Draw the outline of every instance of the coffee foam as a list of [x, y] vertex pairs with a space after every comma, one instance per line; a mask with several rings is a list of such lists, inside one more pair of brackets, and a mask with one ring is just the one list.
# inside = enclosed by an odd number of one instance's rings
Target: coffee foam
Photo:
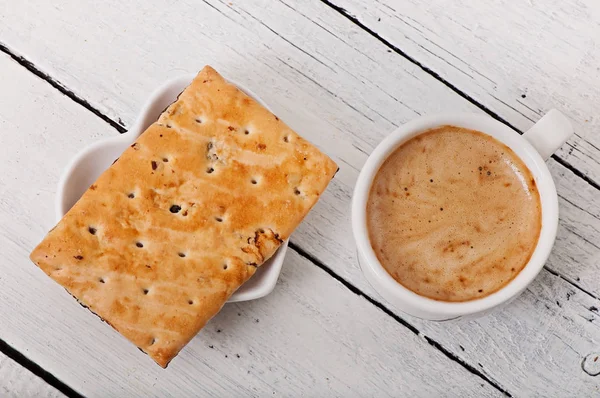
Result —
[[367, 222], [371, 244], [380, 262], [391, 276], [402, 285], [420, 295], [442, 301], [460, 302], [484, 297], [500, 289], [508, 283], [524, 268], [536, 247], [541, 228], [541, 204], [534, 178], [525, 165], [510, 148], [484, 133], [452, 126], [442, 126], [423, 133], [405, 143], [388, 157], [374, 178], [367, 206]]

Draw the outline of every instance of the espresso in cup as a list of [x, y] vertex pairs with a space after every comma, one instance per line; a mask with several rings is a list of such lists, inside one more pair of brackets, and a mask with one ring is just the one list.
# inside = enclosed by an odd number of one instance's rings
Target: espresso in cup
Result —
[[397, 148], [385, 161], [374, 178], [367, 203], [367, 224], [370, 242], [379, 261], [389, 274], [401, 285], [422, 296], [441, 301], [460, 302], [482, 298], [497, 291], [509, 283], [526, 266], [536, 247], [541, 229], [541, 209], [540, 198], [532, 173], [511, 149], [494, 138], [481, 132], [453, 126], [441, 126], [418, 135]]

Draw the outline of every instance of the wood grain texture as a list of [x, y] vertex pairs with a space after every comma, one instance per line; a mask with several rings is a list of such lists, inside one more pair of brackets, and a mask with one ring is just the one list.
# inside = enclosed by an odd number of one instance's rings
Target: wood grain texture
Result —
[[97, 134], [117, 134], [112, 128], [3, 55], [0, 59], [0, 75], [12, 78], [3, 82], [3, 95], [0, 99], [0, 131], [0, 143], [4, 148], [4, 173], [0, 173], [0, 185], [3, 189], [0, 204], [1, 244], [0, 281], [1, 316], [0, 335], [62, 381], [86, 396], [270, 396], [274, 395], [397, 396], [501, 396], [497, 390], [447, 358], [423, 339], [336, 281], [309, 261], [289, 249], [283, 273], [274, 292], [262, 300], [229, 305], [196, 337], [166, 370], [160, 369], [115, 331], [79, 305], [64, 290], [26, 259], [28, 252], [54, 221], [52, 209], [54, 190], [60, 170], [85, 141], [93, 142]]
[[[282, 119], [334, 158], [342, 168], [330, 188], [292, 238], [293, 243], [370, 296], [377, 297], [375, 291], [366, 283], [356, 262], [349, 218], [349, 198], [360, 167], [376, 144], [396, 126], [418, 115], [446, 111], [478, 111], [478, 109], [415, 65], [391, 50], [359, 27], [320, 2], [279, 2], [249, 1], [241, 3], [181, 1], [175, 5], [157, 0], [136, 5], [135, 12], [119, 2], [95, 3], [93, 12], [67, 0], [54, 6], [15, 4], [1, 16], [0, 39], [112, 118], [129, 126], [148, 93], [165, 78], [194, 71], [209, 60], [228, 76], [242, 82], [262, 97]], [[549, 161], [561, 198], [561, 222], [556, 246], [546, 270], [525, 295], [504, 310], [477, 321], [455, 324], [438, 324], [410, 320], [454, 356], [477, 369], [511, 393], [535, 396], [562, 390], [561, 385], [571, 386], [580, 396], [597, 393], [596, 380], [581, 370], [581, 359], [594, 349], [600, 336], [589, 308], [599, 307], [598, 300], [577, 288], [574, 283], [598, 297], [600, 282], [600, 267], [598, 195], [593, 187], [556, 162]], [[558, 308], [570, 291], [575, 291], [579, 302]], [[577, 351], [571, 351], [546, 331], [551, 330]], [[61, 134], [82, 137], [80, 132], [63, 129]], [[145, 23], [130, 23], [132, 14]], [[10, 20], [23, 21], [20, 27], [11, 26]], [[303, 292], [306, 296], [315, 294], [312, 288]], [[95, 15], [94, 23], [89, 24], [89, 15]], [[557, 314], [564, 315], [563, 321], [557, 321]], [[37, 38], [33, 42], [25, 32]]]
[[572, 1], [526, 1], [510, 2], [503, 0], [486, 1], [484, 5], [467, 0], [447, 1], [408, 1], [382, 0], [371, 2], [360, 0], [331, 0], [334, 5], [342, 8], [344, 13], [365, 25], [376, 34], [418, 62], [522, 131], [526, 130], [550, 109], [558, 108], [572, 120], [576, 135], [564, 145], [557, 155], [580, 170], [599, 186], [600, 182], [600, 134], [600, 119], [597, 114], [597, 105], [600, 100], [600, 87], [597, 82], [600, 77], [600, 3], [594, 0]]
[[55, 398], [64, 397], [64, 395], [35, 375], [30, 372], [2, 353], [0, 353], [0, 395], [4, 398], [30, 397], [49, 398]]

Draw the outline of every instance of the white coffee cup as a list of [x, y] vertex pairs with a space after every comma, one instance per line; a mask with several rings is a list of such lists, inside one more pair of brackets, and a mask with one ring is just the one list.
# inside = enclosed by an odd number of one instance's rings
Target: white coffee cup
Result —
[[[552, 110], [522, 136], [510, 128], [488, 116], [473, 114], [449, 114], [421, 117], [401, 126], [381, 142], [370, 155], [360, 173], [354, 192], [352, 204], [352, 227], [358, 251], [360, 266], [367, 279], [379, 294], [395, 308], [411, 315], [430, 320], [445, 320], [468, 316], [478, 316], [509, 302], [520, 294], [540, 272], [550, 253], [556, 236], [558, 221], [558, 200], [555, 185], [545, 162], [573, 133], [572, 125], [563, 114], [556, 110]], [[486, 133], [508, 146], [522, 159], [533, 175], [540, 195], [542, 211], [542, 227], [537, 245], [528, 263], [514, 279], [501, 289], [483, 298], [464, 302], [444, 302], [421, 296], [404, 287], [391, 277], [380, 263], [370, 243], [367, 227], [366, 207], [373, 179], [386, 158], [402, 144], [425, 131], [443, 125], [452, 125], [480, 131]]]

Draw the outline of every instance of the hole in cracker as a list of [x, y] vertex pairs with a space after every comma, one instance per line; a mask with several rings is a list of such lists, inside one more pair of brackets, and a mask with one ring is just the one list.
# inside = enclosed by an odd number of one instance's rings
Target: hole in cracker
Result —
[[99, 282], [104, 284], [105, 283], [105, 279], [103, 278], [99, 278]]
[[203, 121], [201, 118], [196, 118], [195, 121], [200, 124], [204, 122]]
[[295, 195], [299, 195], [301, 194], [300, 190], [296, 187], [295, 189], [294, 187], [294, 193]]
[[265, 233], [265, 230], [262, 228], [261, 228], [257, 231], [259, 231], [259, 233], [262, 233], [260, 234]]
[[218, 222], [223, 222], [223, 218], [221, 217], [215, 217], [215, 220]]
[[151, 160], [151, 164], [152, 170], [156, 170], [158, 166], [157, 162], [153, 160], [152, 162]]
[[247, 129], [245, 129], [244, 132], [245, 135], [249, 135], [250, 133], [251, 132]]
[[95, 235], [97, 231], [97, 229], [93, 227], [90, 226], [88, 229], [89, 233], [93, 235]]
[[226, 264], [223, 265], [223, 270], [227, 270], [228, 269], [228, 265]]
[[181, 206], [177, 205], [172, 205], [170, 208], [170, 212], [173, 213], [177, 213], [181, 210]]
[[284, 136], [283, 139], [283, 141], [287, 143], [288, 141], [289, 143], [289, 137], [288, 136]]
[[161, 160], [166, 163], [169, 162], [169, 159], [165, 157]]
[[172, 125], [170, 124], [166, 124], [167, 129], [168, 128], [172, 128]]
[[188, 215], [188, 211], [186, 210], [182, 212], [182, 216], [184, 216], [184, 217]]
[[195, 304], [194, 303], [194, 301], [190, 299], [189, 301], [188, 299], [188, 304], [191, 305]]
[[146, 295], [149, 293], [149, 289], [145, 288], [143, 290], [143, 294]]
[[137, 243], [136, 241], [136, 245], [138, 248], [142, 248], [144, 247], [143, 243], [138, 241]]
[[152, 338], [149, 345], [150, 345], [150, 346], [155, 344], [156, 340], [155, 338]]
[[209, 167], [209, 169], [208, 167], [206, 171], [209, 175], [210, 174], [214, 172], [214, 168], [212, 167]]
[[251, 181], [252, 184], [255, 185], [259, 182], [257, 180], [253, 178]]
[[128, 198], [132, 199], [135, 198], [135, 194], [132, 192], [128, 194]]
[[184, 258], [186, 257], [186, 254], [182, 252], [179, 252], [178, 255], [179, 257]]

